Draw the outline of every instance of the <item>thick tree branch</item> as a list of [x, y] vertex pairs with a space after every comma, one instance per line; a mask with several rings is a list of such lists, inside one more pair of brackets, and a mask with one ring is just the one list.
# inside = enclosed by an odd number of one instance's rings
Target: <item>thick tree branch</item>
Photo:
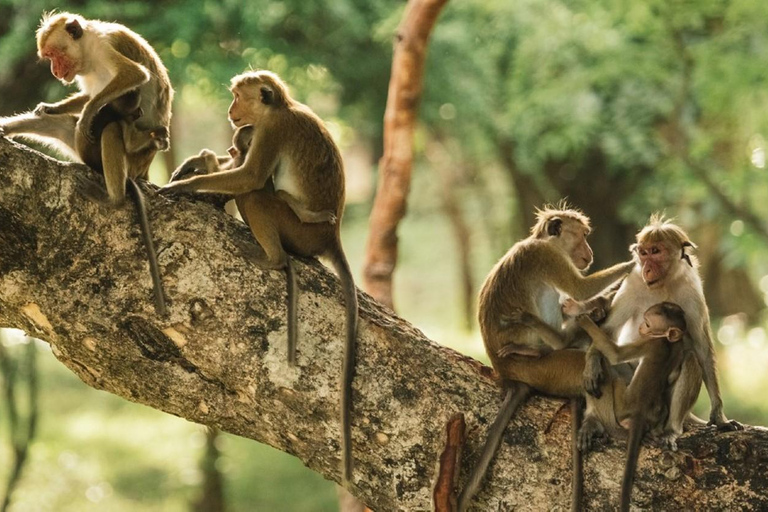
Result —
[[[309, 467], [333, 480], [339, 480], [338, 397], [344, 320], [342, 297], [336, 278], [315, 262], [298, 262], [300, 329], [298, 366], [290, 369], [286, 363], [285, 278], [282, 272], [260, 270], [252, 261], [260, 251], [245, 226], [208, 204], [184, 199], [175, 202], [148, 192], [149, 204], [170, 311], [169, 318], [157, 318], [152, 303], [151, 284], [132, 208], [109, 212], [81, 198], [75, 190], [76, 179], [88, 170], [78, 165], [60, 163], [0, 138], [0, 325], [20, 328], [50, 343], [56, 357], [89, 385], [169, 413], [265, 443], [299, 457]], [[354, 384], [353, 442], [357, 462], [353, 493], [377, 511], [430, 509], [437, 463], [445, 445], [445, 423], [457, 412], [465, 413], [468, 438], [462, 456], [461, 485], [502, 399], [487, 367], [440, 346], [362, 294], [357, 373]], [[635, 503], [647, 508], [758, 509], [768, 506], [764, 490], [768, 484], [768, 430], [752, 428], [743, 433], [715, 434], [706, 428], [682, 438], [680, 453], [663, 455], [652, 447], [642, 452]], [[570, 487], [569, 414], [560, 401], [536, 397], [513, 420], [482, 492], [476, 499], [477, 510], [538, 510], [568, 506]], [[586, 458], [586, 494], [590, 509], [617, 503], [624, 444], [611, 443]], [[544, 428], [555, 415], [552, 429]]]

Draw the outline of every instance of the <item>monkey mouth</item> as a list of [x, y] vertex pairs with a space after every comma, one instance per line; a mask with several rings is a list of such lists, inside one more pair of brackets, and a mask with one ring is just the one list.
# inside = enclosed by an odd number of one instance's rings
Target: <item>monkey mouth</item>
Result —
[[645, 283], [647, 287], [651, 288], [658, 284], [660, 280], [660, 278], [656, 278], [658, 279], [650, 280], [646, 280]]

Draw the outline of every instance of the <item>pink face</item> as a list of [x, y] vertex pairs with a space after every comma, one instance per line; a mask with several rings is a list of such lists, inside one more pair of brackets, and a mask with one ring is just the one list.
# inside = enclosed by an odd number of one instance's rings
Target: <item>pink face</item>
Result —
[[641, 273], [644, 281], [647, 286], [651, 288], [662, 284], [669, 270], [671, 262], [671, 255], [668, 248], [665, 244], [658, 242], [651, 242], [653, 243], [638, 244], [636, 251], [642, 267]]
[[73, 60], [63, 51], [57, 48], [50, 46], [42, 47], [40, 54], [42, 58], [51, 61], [51, 72], [56, 78], [66, 83], [69, 83], [73, 81], [77, 73], [77, 68]]

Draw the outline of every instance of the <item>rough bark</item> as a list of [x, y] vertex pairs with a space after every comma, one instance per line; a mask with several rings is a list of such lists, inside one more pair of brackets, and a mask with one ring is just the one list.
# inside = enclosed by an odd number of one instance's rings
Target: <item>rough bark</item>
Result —
[[[157, 318], [153, 309], [151, 283], [132, 208], [109, 212], [83, 199], [75, 189], [77, 177], [90, 171], [79, 165], [61, 163], [0, 139], [0, 325], [19, 328], [50, 343], [56, 357], [89, 385], [178, 416], [268, 444], [300, 458], [309, 467], [332, 480], [339, 480], [339, 447], [338, 400], [344, 320], [343, 297], [336, 278], [315, 261], [298, 261], [300, 332], [298, 366], [290, 369], [286, 363], [285, 278], [282, 272], [260, 270], [252, 260], [260, 251], [245, 226], [209, 204], [185, 199], [174, 201], [147, 192], [170, 310], [169, 318]], [[468, 438], [463, 450], [461, 484], [502, 398], [488, 368], [438, 344], [361, 293], [357, 375], [354, 382], [353, 440], [356, 469], [352, 492], [377, 511], [430, 509], [436, 464], [445, 447], [445, 423], [457, 412], [465, 413]], [[664, 454], [652, 448], [642, 451], [634, 503], [652, 509], [763, 509], [768, 507], [768, 429], [750, 428], [742, 433], [715, 434], [706, 428], [682, 437], [680, 453]], [[533, 398], [512, 422], [484, 487], [475, 502], [476, 510], [541, 510], [568, 506], [570, 487], [569, 415], [559, 400]], [[611, 442], [585, 458], [587, 507], [602, 509], [617, 504], [624, 444]]]
[[380, 160], [378, 188], [370, 218], [370, 231], [366, 249], [363, 277], [365, 289], [389, 307], [393, 307], [392, 298], [392, 277], [397, 259], [397, 228], [406, 211], [407, 198], [410, 186], [413, 152], [412, 142], [423, 84], [424, 66], [428, 40], [436, 20], [447, 0], [410, 0], [396, 37], [388, 96], [384, 119], [384, 154]]

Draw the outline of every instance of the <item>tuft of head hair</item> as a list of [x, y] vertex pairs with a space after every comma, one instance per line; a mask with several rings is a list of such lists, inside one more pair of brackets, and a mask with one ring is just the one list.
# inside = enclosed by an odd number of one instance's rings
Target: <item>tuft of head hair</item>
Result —
[[564, 199], [555, 204], [545, 204], [542, 209], [536, 208], [536, 222], [531, 229], [531, 236], [534, 238], [545, 238], [552, 235], [552, 224], [559, 219], [560, 223], [565, 219], [570, 219], [580, 223], [591, 233], [590, 219], [580, 210], [572, 206]]
[[646, 226], [637, 234], [636, 238], [637, 244], [670, 242], [675, 248], [689, 247], [697, 247], [689, 238], [685, 231], [673, 222], [672, 219], [667, 219], [663, 213], [654, 213], [650, 218]]
[[687, 325], [684, 311], [678, 304], [666, 301], [654, 305], [649, 308], [648, 313], [657, 314], [663, 316], [668, 322], [668, 326], [680, 329], [681, 332], [685, 333], [687, 329]]
[[86, 21], [82, 16], [67, 12], [58, 12], [54, 11], [45, 12], [41, 18], [39, 27], [36, 32], [36, 39], [38, 49], [42, 48], [46, 40], [53, 31], [74, 21], [81, 27], [85, 27]]
[[286, 106], [289, 102], [290, 96], [287, 85], [277, 74], [267, 70], [256, 70], [242, 73], [232, 78], [231, 82], [230, 91], [236, 88], [249, 87], [259, 87], [261, 100], [263, 104], [274, 106]]

